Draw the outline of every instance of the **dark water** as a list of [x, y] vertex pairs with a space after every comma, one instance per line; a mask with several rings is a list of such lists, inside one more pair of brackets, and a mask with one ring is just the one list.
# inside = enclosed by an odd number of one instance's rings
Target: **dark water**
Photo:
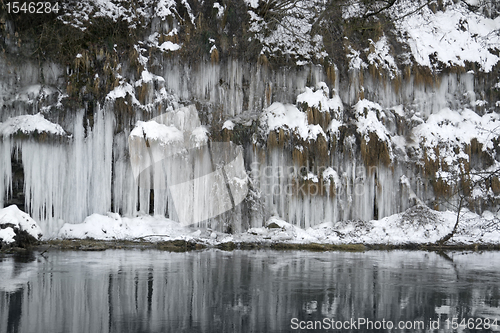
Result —
[[[215, 250], [185, 253], [131, 250], [109, 250], [102, 252], [46, 252], [46, 259], [37, 254], [28, 257], [0, 256], [0, 332], [314, 332], [352, 331], [357, 332], [389, 332], [389, 322], [393, 324], [393, 332], [452, 332], [453, 318], [457, 318], [456, 331], [500, 331], [500, 326], [484, 325], [489, 320], [500, 319], [500, 252], [472, 253], [454, 252], [444, 256], [434, 253], [405, 251], [352, 253], [333, 252], [329, 253], [254, 251], [223, 252]], [[341, 321], [343, 330], [327, 329], [340, 324], [332, 321]], [[396, 329], [400, 321], [409, 329]], [[424, 328], [415, 328], [422, 323]]]

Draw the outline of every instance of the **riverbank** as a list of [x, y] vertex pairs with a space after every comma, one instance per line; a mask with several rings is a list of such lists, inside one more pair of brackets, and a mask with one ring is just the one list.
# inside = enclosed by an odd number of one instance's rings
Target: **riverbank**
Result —
[[123, 249], [152, 250], [159, 250], [169, 252], [177, 252], [200, 251], [213, 249], [217, 249], [225, 251], [242, 250], [262, 250], [295, 251], [323, 252], [330, 251], [352, 252], [404, 250], [426, 251], [435, 252], [460, 251], [500, 251], [500, 244], [453, 244], [443, 245], [428, 243], [430, 244], [401, 244], [397, 245], [379, 244], [336, 244], [304, 243], [300, 244], [286, 243], [263, 242], [257, 243], [240, 243], [230, 242], [213, 245], [209, 245], [192, 241], [176, 240], [157, 242], [120, 240], [112, 241], [107, 241], [91, 239], [63, 239], [54, 239], [56, 240], [41, 241], [37, 244], [32, 245], [26, 248], [14, 247], [5, 247], [0, 250], [0, 254], [24, 253], [37, 252], [43, 256], [53, 251], [99, 251]]
[[[36, 230], [39, 241], [26, 244], [15, 241], [14, 235], [9, 243], [4, 242], [1, 248], [3, 252], [21, 251], [25, 248], [42, 252], [54, 249], [92, 251], [127, 248], [150, 249], [157, 249], [177, 252], [215, 248], [223, 250], [248, 249], [302, 250], [313, 251], [353, 251], [407, 249], [438, 251], [455, 250], [500, 250], [500, 225], [498, 216], [490, 212], [485, 212], [481, 216], [468, 211], [462, 213], [457, 226], [457, 214], [449, 211], [441, 212], [432, 210], [425, 206], [417, 205], [402, 213], [393, 215], [379, 220], [365, 221], [350, 221], [328, 222], [305, 228], [290, 224], [276, 216], [271, 217], [263, 227], [250, 228], [238, 233], [226, 233], [204, 228], [186, 226], [161, 216], [151, 216], [147, 215], [130, 218], [111, 213], [104, 215], [95, 214], [88, 217], [83, 223], [75, 224], [65, 223], [56, 237], [40, 237], [36, 224], [29, 216], [11, 207], [2, 210], [9, 213], [9, 225], [23, 229]], [[16, 222], [16, 217], [24, 220], [24, 224]]]

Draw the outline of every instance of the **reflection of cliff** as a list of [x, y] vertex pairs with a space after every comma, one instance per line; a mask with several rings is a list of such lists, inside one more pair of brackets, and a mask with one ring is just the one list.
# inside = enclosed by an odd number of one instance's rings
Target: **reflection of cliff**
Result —
[[[126, 331], [155, 331], [248, 332], [278, 332], [290, 327], [291, 318], [306, 320], [365, 318], [373, 320], [410, 321], [436, 319], [440, 316], [442, 324], [447, 315], [463, 318], [498, 315], [500, 290], [498, 269], [490, 264], [498, 261], [498, 253], [484, 253], [452, 254], [461, 277], [457, 282], [456, 275], [448, 261], [433, 253], [399, 251], [354, 253], [267, 252], [213, 251], [165, 254], [158, 251], [108, 251], [102, 252], [49, 252], [47, 261], [42, 261], [14, 296], [1, 289], [4, 280], [0, 280], [0, 331], [6, 331], [8, 310], [16, 307], [17, 302], [23, 302], [18, 325], [20, 331], [66, 331], [75, 326], [81, 331], [119, 332]], [[0, 264], [0, 269], [11, 263], [5, 261]]]
[[[358, 27], [354, 8], [332, 12], [343, 27], [334, 27], [318, 20], [325, 27], [289, 32], [271, 28], [264, 10], [252, 2], [234, 1], [218, 8], [212, 0], [202, 4], [139, 0], [134, 11], [117, 1], [75, 3], [61, 16], [40, 17], [32, 24], [45, 33], [35, 51], [31, 42], [37, 32], [18, 16], [1, 16], [0, 24], [2, 31], [0, 66], [0, 205], [24, 203], [24, 209], [40, 223], [47, 236], [54, 235], [64, 222], [78, 223], [91, 214], [111, 211], [130, 216], [139, 213], [161, 214], [178, 220], [170, 206], [176, 201], [193, 203], [194, 194], [180, 188], [175, 196], [156, 188], [138, 186], [131, 164], [128, 139], [135, 129], [162, 117], [173, 118], [160, 124], [171, 124], [191, 121], [176, 111], [194, 103], [199, 136], [183, 137], [185, 143], [203, 137], [211, 143], [229, 142], [242, 147], [242, 161], [249, 176], [249, 190], [242, 205], [228, 205], [230, 198], [220, 198], [221, 192], [202, 197], [203, 214], [193, 219], [218, 230], [261, 226], [273, 214], [304, 228], [326, 221], [380, 219], [422, 202], [435, 209], [449, 209], [456, 199], [448, 197], [458, 189], [471, 198], [468, 207], [479, 212], [497, 206], [500, 193], [500, 181], [495, 177], [473, 189], [474, 171], [498, 169], [499, 87], [497, 56], [498, 4], [490, 3], [480, 11], [461, 3], [445, 3], [443, 8], [424, 7], [413, 13], [415, 3], [401, 0], [395, 10], [411, 12], [395, 24]], [[199, 171], [191, 161], [191, 174], [179, 164], [169, 175], [155, 172], [140, 181], [162, 182], [161, 177], [179, 180], [207, 174], [211, 164], [207, 149], [196, 148], [184, 157], [201, 160]], [[215, 206], [232, 209], [221, 215], [206, 212], [216, 198], [222, 199]], [[209, 183], [231, 186], [221, 174]], [[282, 13], [297, 19], [294, 9]], [[342, 41], [330, 40], [337, 30]], [[417, 31], [428, 38], [424, 42], [413, 32]], [[289, 29], [299, 29], [301, 21], [296, 21]], [[306, 33], [306, 37], [295, 40], [296, 33]], [[163, 128], [163, 136], [176, 134]], [[37, 118], [35, 126], [25, 115]], [[450, 25], [437, 24], [446, 17]], [[195, 211], [184, 206], [188, 215]], [[463, 54], [462, 46], [471, 52]]]
[[38, 268], [36, 259], [33, 254], [25, 256], [15, 256], [10, 258], [2, 262], [2, 269], [0, 273], [1, 280], [0, 291], [8, 293], [13, 293], [18, 290], [24, 287], [30, 280], [35, 273]]

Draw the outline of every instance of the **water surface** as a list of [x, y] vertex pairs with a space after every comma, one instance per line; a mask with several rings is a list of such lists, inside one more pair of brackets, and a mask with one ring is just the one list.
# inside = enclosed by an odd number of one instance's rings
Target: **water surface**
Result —
[[[240, 251], [226, 252], [215, 250], [197, 252], [173, 253], [151, 250], [108, 250], [101, 252], [56, 251], [45, 253], [45, 258], [37, 253], [27, 257], [13, 256], [0, 257], [0, 332], [315, 332], [325, 332], [332, 320], [345, 322], [361, 318], [374, 322], [411, 323], [422, 322], [426, 327], [419, 329], [391, 330], [401, 332], [452, 332], [445, 320], [472, 318], [477, 323], [500, 318], [500, 252], [473, 253], [455, 252], [444, 255], [428, 252], [404, 251], [370, 251], [366, 253], [282, 251]], [[460, 326], [458, 331], [500, 331], [500, 326], [479, 330], [470, 330]], [[366, 326], [340, 330], [342, 331], [374, 331]], [[431, 329], [430, 323], [438, 320], [440, 329]], [[314, 323], [317, 329], [306, 329]], [[391, 331], [382, 328], [376, 332]]]

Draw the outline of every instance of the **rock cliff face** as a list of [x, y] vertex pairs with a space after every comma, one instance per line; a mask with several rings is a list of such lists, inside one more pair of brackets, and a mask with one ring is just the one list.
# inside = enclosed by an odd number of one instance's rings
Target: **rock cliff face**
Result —
[[[376, 1], [344, 4], [340, 2], [236, 1], [84, 1], [60, 5], [60, 12], [40, 15], [3, 13], [1, 18], [0, 97], [0, 206], [15, 203], [39, 222], [46, 236], [55, 235], [64, 222], [79, 223], [92, 213], [116, 212], [123, 215], [158, 214], [179, 220], [179, 202], [191, 202], [192, 215], [203, 216], [223, 194], [224, 185], [214, 189], [211, 197], [197, 198], [202, 189], [172, 191], [172, 178], [192, 180], [219, 170], [215, 157], [206, 152], [212, 143], [223, 142], [240, 146], [245, 174], [224, 174], [230, 194], [217, 216], [197, 220], [201, 225], [229, 232], [261, 226], [273, 214], [304, 228], [326, 221], [379, 219], [423, 202], [434, 209], [451, 209], [460, 201], [477, 213], [497, 206], [500, 193], [499, 169], [500, 99], [499, 51], [499, 5], [492, 1], [419, 3], [401, 0], [386, 8]], [[131, 150], [134, 130], [144, 133], [145, 147], [170, 145], [170, 138], [193, 142], [189, 163], [169, 169], [151, 168], [140, 176], [151, 180], [146, 187], [133, 171], [133, 161], [149, 158]], [[235, 183], [245, 190], [241, 204], [234, 200]], [[158, 127], [161, 133], [147, 132]]]

